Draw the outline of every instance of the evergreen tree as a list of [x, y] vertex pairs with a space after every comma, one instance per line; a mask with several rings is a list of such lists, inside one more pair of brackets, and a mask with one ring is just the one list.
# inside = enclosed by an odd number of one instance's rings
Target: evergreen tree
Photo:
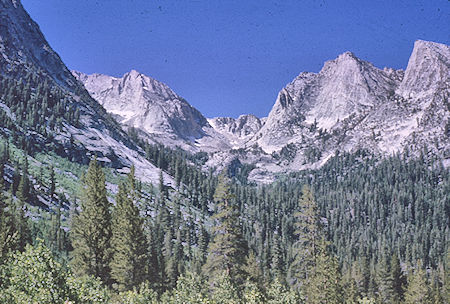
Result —
[[181, 231], [179, 228], [176, 233], [176, 238], [175, 243], [173, 248], [173, 252], [171, 258], [174, 270], [171, 276], [173, 281], [176, 285], [178, 278], [183, 272], [184, 274], [184, 265], [185, 259], [182, 242]]
[[444, 299], [440, 291], [440, 289], [437, 283], [435, 283], [431, 291], [430, 300], [432, 304], [438, 304], [445, 303], [444, 300]]
[[162, 199], [166, 199], [168, 196], [167, 186], [164, 183], [163, 171], [161, 170], [160, 169], [159, 176], [159, 194], [161, 198]]
[[[27, 244], [31, 243], [31, 232], [24, 204], [21, 200], [14, 200], [12, 192], [12, 187], [11, 187], [7, 197], [4, 196], [3, 191], [0, 190], [0, 261], [5, 258], [8, 252], [17, 250], [22, 251]], [[0, 184], [0, 188], [3, 188], [3, 180]]]
[[17, 240], [15, 249], [21, 251], [25, 249], [26, 245], [31, 243], [32, 239], [31, 238], [31, 232], [30, 227], [26, 213], [26, 207], [24, 201], [18, 199], [15, 202], [11, 194], [9, 200], [7, 204], [13, 208], [13, 228], [14, 232], [17, 233]]
[[426, 274], [422, 267], [422, 263], [419, 261], [417, 264], [416, 269], [409, 275], [408, 280], [408, 285], [404, 295], [405, 299], [404, 304], [413, 304], [429, 303], [430, 299], [430, 292], [429, 287], [427, 283]]
[[390, 268], [387, 259], [384, 253], [381, 261], [378, 265], [377, 279], [379, 295], [380, 300], [384, 303], [392, 303], [394, 299], [394, 282]]
[[308, 186], [304, 186], [302, 190], [302, 196], [299, 201], [299, 211], [294, 214], [295, 218], [295, 234], [298, 238], [298, 240], [294, 246], [294, 261], [292, 262], [290, 272], [295, 286], [300, 287], [310, 280], [311, 269], [316, 266], [320, 248], [319, 245], [323, 237], [321, 234], [321, 230], [319, 224], [318, 208], [314, 199], [312, 192]]
[[284, 283], [285, 279], [285, 265], [283, 256], [283, 252], [281, 246], [278, 234], [275, 234], [273, 240], [273, 246], [271, 247], [272, 251], [271, 258], [272, 256], [271, 262], [271, 266], [272, 276], [278, 280], [279, 282]]
[[5, 259], [10, 251], [15, 249], [15, 245], [18, 240], [18, 235], [13, 226], [14, 222], [13, 216], [11, 212], [11, 208], [12, 206], [8, 204], [7, 200], [4, 194], [4, 179], [3, 175], [4, 165], [3, 162], [0, 166], [0, 266]]
[[391, 277], [393, 281], [393, 302], [396, 303], [401, 303], [403, 299], [404, 289], [406, 285], [406, 278], [403, 274], [398, 257], [396, 254], [394, 254], [391, 261]]
[[100, 165], [95, 158], [90, 163], [88, 170], [83, 180], [83, 196], [81, 202], [81, 210], [79, 214], [74, 216], [71, 232], [73, 248], [73, 270], [80, 275], [92, 275], [99, 278], [106, 284], [111, 284], [110, 271], [111, 249], [110, 243], [111, 235], [111, 223], [110, 204], [107, 199], [106, 192], [105, 176]]
[[214, 198], [218, 205], [218, 212], [212, 217], [216, 221], [216, 225], [213, 229], [213, 239], [209, 245], [207, 260], [203, 268], [205, 276], [209, 277], [210, 281], [214, 281], [224, 273], [234, 282], [243, 283], [245, 276], [243, 266], [245, 265], [248, 248], [247, 244], [243, 237], [240, 222], [239, 216], [229, 182], [223, 175], [221, 175], [214, 195]]
[[344, 292], [345, 302], [347, 304], [358, 304], [360, 298], [358, 288], [356, 281], [352, 278], [350, 278], [349, 282], [348, 282]]
[[202, 218], [200, 225], [201, 225], [200, 230], [200, 234], [198, 240], [198, 244], [201, 256], [200, 258], [202, 262], [203, 262], [207, 255], [207, 251], [209, 242], [209, 235], [207, 230], [206, 230], [204, 222], [204, 218]]
[[[155, 227], [156, 235], [155, 244], [156, 242], [156, 253], [158, 264], [160, 282], [166, 287], [172, 287], [176, 284], [177, 270], [176, 261], [172, 259], [173, 249], [174, 235], [173, 218], [167, 205], [166, 197], [161, 189], [162, 181], [160, 181], [160, 187], [156, 223]], [[160, 177], [162, 177], [161, 173]]]
[[50, 248], [55, 255], [61, 254], [64, 247], [64, 232], [61, 228], [61, 205], [62, 198], [58, 201], [58, 205], [56, 206], [54, 214], [51, 215], [50, 231], [49, 235], [48, 240], [50, 244]]
[[134, 167], [132, 167], [126, 183], [119, 185], [119, 189], [116, 198], [116, 204], [113, 210], [112, 217], [112, 232], [111, 245], [113, 249], [113, 253], [110, 266], [112, 278], [117, 284], [117, 289], [121, 291], [125, 290], [129, 290], [145, 281], [147, 274], [147, 244], [145, 236], [142, 217], [140, 215], [137, 205], [140, 198], [136, 188], [136, 181], [134, 175]]
[[50, 184], [48, 190], [49, 190], [49, 194], [48, 192], [50, 203], [53, 203], [54, 196], [56, 188], [55, 172], [54, 171], [53, 164], [50, 168]]
[[340, 275], [336, 258], [327, 252], [326, 248], [326, 244], [323, 240], [316, 244], [318, 251], [315, 262], [314, 267], [310, 268], [308, 276], [308, 280], [304, 285], [303, 289], [308, 303], [315, 304], [327, 303], [334, 304], [343, 303], [344, 299], [343, 300], [342, 287], [340, 281]]
[[252, 284], [256, 284], [256, 286], [260, 289], [263, 287], [264, 279], [260, 264], [256, 257], [256, 256], [253, 250], [250, 250], [250, 251], [247, 258], [246, 263], [244, 266], [244, 270], [247, 275], [247, 282], [251, 282]]
[[304, 292], [308, 303], [343, 303], [342, 287], [340, 283], [340, 275], [337, 261], [335, 257], [328, 252], [328, 243], [325, 239], [325, 234], [320, 225], [318, 211], [312, 192], [307, 185], [302, 188], [302, 196], [299, 201], [299, 210], [295, 215], [296, 220], [295, 225], [295, 234], [299, 237], [295, 247], [294, 260], [291, 267], [291, 276], [293, 277], [295, 286], [299, 287]]
[[28, 158], [25, 154], [23, 163], [22, 174], [20, 178], [16, 195], [17, 195], [18, 199], [25, 203], [29, 201], [30, 199], [30, 190], [31, 192], [30, 182], [28, 176]]
[[147, 247], [147, 266], [148, 272], [147, 276], [149, 283], [155, 286], [160, 282], [160, 274], [161, 272], [159, 268], [159, 247], [157, 242], [158, 240], [158, 232], [155, 226], [152, 216], [153, 205], [152, 202], [152, 197], [143, 199], [143, 204], [141, 204], [141, 212], [144, 216], [143, 218], [144, 232], [146, 237]]
[[22, 177], [20, 173], [19, 165], [18, 162], [14, 162], [14, 168], [12, 180], [12, 184], [10, 188], [11, 193], [14, 195], [16, 195], [19, 184]]

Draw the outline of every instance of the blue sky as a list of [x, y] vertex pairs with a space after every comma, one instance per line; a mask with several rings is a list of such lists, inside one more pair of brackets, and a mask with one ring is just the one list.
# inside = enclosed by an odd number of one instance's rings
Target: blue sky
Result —
[[379, 67], [405, 68], [415, 40], [420, 39], [450, 44], [450, 0], [328, 1], [318, 1], [206, 0], [22, 0], [23, 5], [38, 24], [52, 47], [58, 52], [68, 67], [87, 73], [102, 73], [119, 77], [133, 68], [165, 83], [208, 117], [221, 116], [236, 117], [241, 114], [252, 113], [260, 117], [268, 115], [279, 91], [302, 71], [318, 72], [325, 62], [348, 50]]

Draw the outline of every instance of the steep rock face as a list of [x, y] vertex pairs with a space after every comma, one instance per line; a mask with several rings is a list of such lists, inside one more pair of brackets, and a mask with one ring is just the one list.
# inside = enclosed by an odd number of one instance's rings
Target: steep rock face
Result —
[[264, 123], [257, 117], [253, 115], [250, 114], [246, 115], [240, 115], [237, 119], [229, 117], [219, 117], [213, 118], [208, 120], [211, 126], [218, 132], [227, 138], [233, 148], [238, 148], [243, 146], [247, 142], [260, 130]]
[[[450, 108], [449, 104], [450, 84], [450, 55], [449, 46], [433, 42], [417, 41], [405, 72], [388, 68], [381, 70], [347, 52], [341, 55], [337, 59], [327, 62], [319, 73], [303, 73], [281, 90], [264, 126], [247, 143], [247, 147], [256, 142], [265, 154], [261, 153], [259, 159], [252, 159], [257, 168], [249, 175], [253, 180], [270, 181], [272, 174], [304, 169], [320, 167], [337, 151], [354, 151], [358, 149], [365, 149], [382, 155], [386, 155], [407, 150], [410, 155], [417, 156], [425, 151], [441, 158], [445, 166], [450, 166]], [[267, 153], [272, 154], [272, 159], [267, 159]]]
[[19, 1], [15, 0], [0, 0], [0, 73], [7, 76], [16, 77], [31, 72], [38, 72], [50, 77], [60, 85], [73, 90], [78, 86], [70, 74], [70, 72], [62, 62], [59, 56], [48, 44], [40, 30], [38, 25], [32, 20]]
[[73, 75], [83, 84], [91, 95], [95, 99], [111, 114], [124, 125], [134, 127], [143, 131], [145, 136], [151, 141], [158, 142], [170, 147], [178, 146], [192, 152], [225, 150], [229, 149], [228, 141], [219, 133], [212, 128], [205, 117], [185, 100], [163, 83], [133, 70], [120, 78], [99, 74], [88, 75], [77, 71], [72, 71]]
[[[144, 152], [133, 144], [115, 121], [109, 118], [104, 108], [91, 98], [83, 86], [76, 80], [55, 51], [51, 48], [37, 25], [30, 17], [18, 0], [0, 0], [0, 77], [17, 81], [21, 79], [33, 79], [32, 83], [28, 83], [31, 91], [36, 91], [38, 86], [45, 83], [50, 89], [58, 89], [64, 92], [65, 102], [71, 111], [79, 111], [79, 123], [73, 124], [64, 117], [57, 117], [59, 128], [52, 128], [47, 124], [43, 133], [35, 129], [20, 129], [24, 136], [31, 137], [37, 142], [43, 142], [52, 141], [52, 145], [57, 146], [60, 153], [67, 154], [70, 158], [75, 151], [85, 155], [97, 155], [99, 160], [117, 168], [128, 167], [134, 164], [137, 169], [136, 173], [146, 181], [157, 182], [159, 170], [146, 160], [143, 156]], [[0, 100], [2, 110], [9, 115], [12, 115], [9, 107]], [[24, 103], [39, 102], [31, 100]], [[168, 176], [166, 180], [171, 181]], [[46, 117], [47, 121], [51, 117]]]
[[76, 78], [82, 82], [93, 98], [97, 100], [109, 113], [115, 114], [119, 121], [123, 123], [146, 131], [153, 134], [173, 135], [186, 140], [199, 138], [205, 135], [203, 128], [208, 125], [207, 121], [201, 113], [176, 94], [165, 84], [133, 70], [119, 78], [99, 74], [87, 75], [80, 72], [72, 71]]
[[405, 146], [412, 148], [419, 146], [424, 146], [427, 150], [431, 151], [435, 154], [443, 156], [445, 166], [450, 166], [450, 46], [443, 44], [420, 40], [416, 41], [402, 82], [397, 91], [406, 103], [416, 106], [414, 113], [418, 116], [416, 120], [417, 126], [416, 130], [409, 135], [405, 140]]
[[365, 112], [386, 102], [388, 95], [393, 92], [398, 82], [390, 76], [388, 72], [378, 69], [371, 64], [359, 59], [352, 53], [346, 52], [334, 60], [326, 62], [319, 74], [309, 73], [302, 73], [293, 81], [280, 91], [276, 102], [268, 117], [265, 125], [256, 136], [256, 140], [264, 150], [270, 152], [280, 149], [284, 145], [299, 136], [303, 127], [314, 124], [316, 127], [329, 130], [341, 121], [353, 115], [358, 115]]
[[415, 42], [413, 51], [408, 63], [403, 80], [397, 91], [398, 94], [406, 98], [419, 98], [427, 94], [431, 94], [437, 90], [448, 89], [450, 86], [450, 46], [443, 44], [419, 40]]

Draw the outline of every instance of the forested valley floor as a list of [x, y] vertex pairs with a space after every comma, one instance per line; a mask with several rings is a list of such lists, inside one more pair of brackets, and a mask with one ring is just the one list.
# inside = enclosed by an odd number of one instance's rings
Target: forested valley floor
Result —
[[232, 174], [227, 172], [217, 175], [199, 170], [203, 155], [188, 155], [180, 150], [147, 145], [147, 158], [174, 177], [176, 185], [168, 186], [161, 173], [159, 185], [142, 184], [135, 176], [133, 167], [126, 176], [103, 166], [94, 157], [88, 166], [68, 161], [52, 153], [41, 154], [3, 138], [1, 147], [0, 214], [0, 303], [7, 303], [181, 303], [449, 303], [449, 211], [450, 175], [440, 162], [423, 154], [419, 159], [412, 159], [403, 154], [381, 159], [363, 151], [337, 155], [319, 170], [300, 172], [283, 177], [273, 184], [258, 186], [247, 182], [245, 166]]

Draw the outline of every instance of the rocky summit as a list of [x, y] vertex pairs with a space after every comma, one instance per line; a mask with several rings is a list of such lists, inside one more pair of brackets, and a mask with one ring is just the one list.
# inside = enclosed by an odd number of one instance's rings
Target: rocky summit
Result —
[[111, 114], [126, 127], [133, 127], [145, 132], [144, 135], [151, 141], [162, 143], [171, 147], [180, 146], [189, 151], [196, 152], [203, 150], [211, 151], [211, 145], [214, 149], [229, 149], [228, 145], [225, 139], [212, 128], [205, 117], [185, 100], [173, 92], [166, 84], [133, 70], [119, 78], [98, 74], [87, 75], [77, 71], [72, 71], [73, 75], [84, 85], [91, 95]]
[[249, 174], [255, 181], [271, 181], [275, 174], [296, 170], [320, 167], [337, 152], [353, 152], [359, 149], [365, 149], [377, 154], [386, 155], [407, 150], [412, 155], [426, 147], [427, 151], [443, 159], [446, 166], [450, 163], [449, 118], [448, 96], [450, 89], [450, 49], [447, 45], [420, 40], [415, 43], [406, 71], [389, 68], [381, 69], [349, 52], [345, 52], [333, 60], [327, 61], [318, 73], [303, 72], [279, 92], [277, 99], [267, 118], [259, 118], [253, 115], [243, 115], [238, 118], [220, 117], [208, 119], [170, 89], [167, 85], [135, 71], [130, 72], [119, 78], [96, 74], [88, 75], [78, 72], [72, 72], [84, 85], [91, 95], [123, 124], [141, 129], [153, 140], [173, 147], [180, 146], [193, 152], [204, 151], [210, 153], [207, 165], [219, 168], [236, 160], [253, 165], [255, 169]]
[[[319, 167], [338, 151], [354, 151], [364, 149], [384, 155], [388, 155], [406, 150], [414, 153], [425, 147], [429, 152], [442, 158], [448, 167], [450, 154], [449, 127], [449, 107], [448, 100], [450, 89], [450, 49], [447, 45], [423, 41], [416, 41], [406, 72], [387, 68], [380, 69], [348, 52], [339, 56], [334, 60], [326, 62], [319, 73], [303, 73], [281, 90], [264, 126], [249, 142], [257, 144], [265, 152], [278, 154], [280, 160], [276, 170], [294, 170]], [[264, 162], [257, 165], [264, 172]]]

